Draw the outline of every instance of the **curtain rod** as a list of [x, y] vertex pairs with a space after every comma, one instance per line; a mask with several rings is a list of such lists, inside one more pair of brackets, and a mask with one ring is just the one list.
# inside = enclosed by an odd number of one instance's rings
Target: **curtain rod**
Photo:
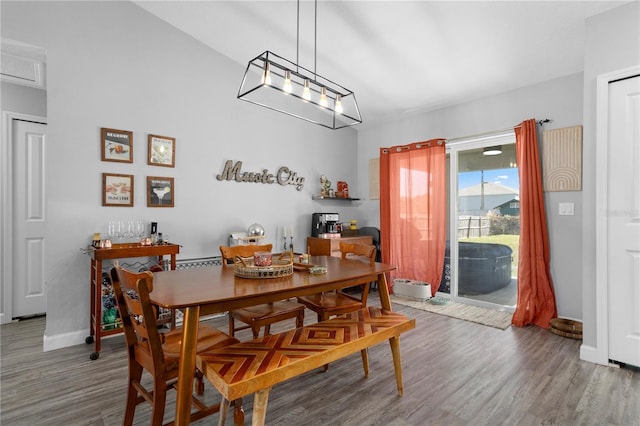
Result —
[[[486, 133], [471, 135], [457, 138], [447, 139], [446, 142], [457, 142], [462, 140], [475, 139], [495, 135], [502, 133], [505, 133], [511, 131], [515, 128], [519, 128], [522, 126], [518, 125], [513, 127]], [[541, 126], [546, 123], [552, 122], [551, 119], [546, 118], [538, 121], [537, 120], [537, 124]]]

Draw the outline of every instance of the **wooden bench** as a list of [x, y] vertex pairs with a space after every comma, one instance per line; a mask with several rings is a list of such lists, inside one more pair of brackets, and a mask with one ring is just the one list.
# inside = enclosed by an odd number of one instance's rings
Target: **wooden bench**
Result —
[[[269, 392], [272, 386], [279, 383], [357, 352], [363, 351], [364, 375], [368, 377], [368, 359], [366, 355], [366, 349], [389, 339], [392, 352], [398, 395], [402, 396], [403, 390], [399, 338], [400, 334], [409, 330], [415, 328], [415, 319], [410, 319], [403, 315], [376, 307], [369, 307], [340, 317], [246, 342], [236, 344], [201, 354], [196, 357], [196, 365], [225, 399], [227, 403], [255, 392], [252, 425], [264, 425]], [[224, 423], [227, 410], [221, 409], [220, 424]]]

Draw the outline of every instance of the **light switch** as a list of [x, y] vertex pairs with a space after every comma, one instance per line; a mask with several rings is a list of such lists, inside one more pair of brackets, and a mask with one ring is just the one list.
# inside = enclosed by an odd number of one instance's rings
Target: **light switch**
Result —
[[559, 203], [559, 215], [574, 215], [574, 203]]

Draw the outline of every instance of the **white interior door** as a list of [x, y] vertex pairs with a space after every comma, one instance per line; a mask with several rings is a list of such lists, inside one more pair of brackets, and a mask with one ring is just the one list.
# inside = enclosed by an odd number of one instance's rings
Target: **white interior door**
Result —
[[610, 83], [609, 90], [608, 181], [607, 225], [608, 229], [608, 327], [609, 360], [640, 366], [640, 75], [630, 78]]
[[13, 171], [13, 247], [12, 314], [13, 318], [46, 313], [46, 300], [44, 268], [45, 238], [45, 176], [44, 172], [45, 156], [46, 124], [14, 119], [12, 123]]

